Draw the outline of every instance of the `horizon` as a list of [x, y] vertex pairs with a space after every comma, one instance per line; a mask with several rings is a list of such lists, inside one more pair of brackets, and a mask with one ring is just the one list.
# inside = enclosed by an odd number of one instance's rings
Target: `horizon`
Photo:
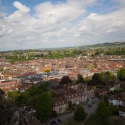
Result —
[[[108, 47], [119, 47], [119, 44], [122, 44], [122, 47], [124, 47], [125, 45], [123, 45], [125, 42], [125, 41], [121, 41], [123, 42], [109, 42], [99, 43], [86, 45], [76, 46], [65, 46], [67, 47], [63, 46], [65, 47], [60, 47], [46, 48], [37, 48], [29, 49], [31, 48], [25, 49], [19, 49], [9, 50], [5, 50], [1, 51], [0, 49], [0, 52], [4, 52], [15, 51], [31, 50], [32, 50], [36, 51], [34, 50], [44, 51], [54, 50], [63, 49], [61, 50], [66, 49], [76, 49], [74, 48], [80, 49], [80, 47], [84, 47], [81, 49], [88, 49], [89, 46], [90, 48], [91, 49], [105, 48], [108, 46], [103, 46], [99, 47], [98, 45], [111, 44], [113, 45]], [[96, 46], [97, 44], [97, 47], [96, 48], [93, 46]], [[116, 43], [120, 43], [118, 44], [114, 44]]]
[[56, 48], [71, 47], [82, 46], [106, 43], [111, 43], [117, 41], [122, 42], [120, 41], [125, 41], [125, 23], [124, 21], [125, 17], [123, 16], [125, 11], [124, 4], [125, 6], [125, 0], [104, 0], [102, 1], [96, 0], [49, 0], [51, 1], [45, 0], [30, 1], [20, 0], [17, 1], [13, 0], [0, 0], [0, 51], [21, 50], [33, 49], [42, 48]]

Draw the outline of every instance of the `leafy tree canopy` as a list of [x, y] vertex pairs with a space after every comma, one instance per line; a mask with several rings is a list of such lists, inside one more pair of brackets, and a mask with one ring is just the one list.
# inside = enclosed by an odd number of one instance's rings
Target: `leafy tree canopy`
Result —
[[70, 80], [69, 76], [63, 76], [61, 80], [60, 81], [60, 85], [71, 83], [72, 83], [71, 78]]
[[45, 70], [45, 72], [50, 72], [50, 70]]
[[106, 122], [107, 119], [111, 114], [112, 113], [107, 105], [104, 101], [100, 101], [100, 104], [99, 102], [98, 106], [96, 110], [96, 114], [100, 121], [102, 121], [102, 124], [104, 124], [104, 119]]
[[125, 80], [125, 68], [121, 68], [117, 73], [117, 78], [118, 76], [119, 80]]
[[75, 120], [80, 121], [84, 120], [86, 117], [86, 116], [83, 106], [79, 105], [78, 106], [75, 112], [74, 117]]
[[52, 110], [51, 104], [52, 100], [52, 98], [50, 94], [46, 92], [45, 92], [41, 94], [40, 94], [37, 101], [36, 108], [35, 106], [37, 116], [40, 121], [45, 121], [49, 118], [50, 118]]
[[82, 75], [80, 74], [78, 74], [78, 78], [76, 82], [79, 83], [84, 83], [84, 79]]

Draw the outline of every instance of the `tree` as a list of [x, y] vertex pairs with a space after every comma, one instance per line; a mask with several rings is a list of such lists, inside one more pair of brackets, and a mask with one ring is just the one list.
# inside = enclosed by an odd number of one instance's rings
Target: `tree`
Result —
[[37, 101], [35, 109], [36, 109], [36, 113], [39, 120], [41, 121], [45, 121], [49, 118], [51, 117], [52, 108], [51, 105], [52, 99], [50, 94], [46, 92], [45, 92], [41, 94], [40, 94]]
[[72, 82], [70, 78], [68, 77], [70, 76], [63, 76], [61, 80], [60, 81], [60, 85], [67, 84]]
[[80, 74], [78, 74], [78, 78], [76, 82], [79, 83], [84, 83], [84, 79], [82, 75]]
[[94, 73], [93, 77], [92, 75], [92, 80], [97, 81], [99, 84], [101, 82], [102, 78], [102, 77], [101, 73]]
[[50, 72], [50, 70], [46, 70], [43, 72], [48, 72], [46, 73]]
[[15, 100], [18, 96], [19, 95], [17, 91], [13, 91], [15, 92], [8, 92], [8, 97], [14, 99]]
[[111, 72], [108, 71], [104, 73], [100, 73], [102, 74], [102, 83], [105, 85], [107, 81], [112, 80], [112, 79], [115, 80], [118, 78]]
[[109, 110], [110, 110], [112, 114], [116, 115], [120, 114], [118, 112], [118, 107], [113, 105], [109, 105]]
[[72, 101], [68, 101], [68, 107], [72, 109], [74, 109], [74, 107]]
[[84, 120], [86, 117], [86, 116], [83, 106], [79, 105], [78, 106], [75, 112], [74, 117], [75, 120], [80, 121]]
[[1, 73], [4, 69], [0, 67], [0, 71]]
[[119, 80], [125, 80], [125, 69], [123, 68], [121, 68], [117, 73], [117, 78], [118, 76]]
[[106, 95], [103, 96], [103, 100], [108, 106], [108, 96]]
[[109, 108], [105, 102], [104, 101], [100, 101], [100, 103], [99, 103], [97, 108], [96, 111], [96, 115], [99, 119], [102, 124], [103, 125], [105, 125], [109, 116], [111, 115], [111, 112]]
[[46, 88], [51, 84], [48, 82], [43, 82], [45, 83], [41, 83], [38, 87], [38, 93], [46, 92], [48, 90]]
[[30, 86], [30, 88], [28, 90], [30, 94], [30, 95], [34, 95], [37, 94], [38, 90], [38, 88], [34, 85]]

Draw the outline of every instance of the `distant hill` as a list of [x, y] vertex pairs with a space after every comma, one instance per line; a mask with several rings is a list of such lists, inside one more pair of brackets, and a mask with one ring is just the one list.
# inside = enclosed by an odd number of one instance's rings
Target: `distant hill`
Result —
[[94, 49], [99, 48], [111, 47], [124, 46], [125, 46], [125, 42], [115, 42], [111, 43], [102, 43], [91, 45], [75, 46], [73, 47], [64, 47], [50, 48], [40, 48], [37, 50], [52, 50], [65, 49], [76, 49], [74, 48], [81, 49], [90, 49], [94, 48], [92, 49], [96, 48]]
[[90, 48], [100, 48], [111, 47], [124, 46], [125, 46], [125, 42], [114, 42], [112, 43], [101, 43], [92, 45], [80, 46], [79, 47], [80, 49], [84, 49], [87, 48], [85, 49]]

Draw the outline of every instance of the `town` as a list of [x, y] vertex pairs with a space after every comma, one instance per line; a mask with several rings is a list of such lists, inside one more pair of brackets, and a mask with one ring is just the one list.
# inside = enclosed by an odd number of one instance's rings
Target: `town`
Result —
[[[120, 106], [118, 109], [118, 116], [125, 117], [125, 97], [124, 99], [125, 93], [125, 77], [124, 73], [119, 70], [124, 70], [125, 64], [125, 59], [120, 55], [104, 55], [103, 52], [97, 55], [97, 51], [99, 52], [99, 50], [91, 50], [84, 50], [84, 53], [86, 52], [86, 54], [81, 54], [83, 51], [81, 51], [74, 56], [69, 57], [57, 58], [52, 59], [51, 57], [54, 52], [40, 51], [32, 52], [31, 53], [39, 54], [40, 56], [34, 58], [26, 61], [22, 60], [13, 62], [10, 60], [2, 56], [0, 60], [0, 66], [1, 70], [0, 75], [0, 84], [1, 94], [4, 90], [4, 99], [12, 99], [17, 101], [19, 106], [25, 107], [28, 112], [32, 112], [35, 114], [36, 111], [35, 108], [36, 105], [31, 103], [31, 99], [28, 104], [25, 99], [29, 100], [30, 96], [26, 93], [29, 92], [34, 98], [32, 99], [37, 99], [34, 95], [38, 92], [34, 92], [37, 87], [44, 85], [46, 92], [53, 92], [53, 96], [51, 104], [51, 111], [55, 114], [51, 116], [56, 118], [58, 114], [62, 114], [66, 112], [70, 108], [74, 110], [79, 104], [83, 104], [85, 106], [91, 107], [95, 102], [98, 103], [99, 99], [103, 99], [106, 95], [109, 105]], [[13, 52], [7, 52], [0, 55], [9, 55], [9, 56], [13, 54]], [[49, 58], [43, 58], [43, 54], [47, 55], [47, 53], [51, 55]], [[22, 52], [25, 58], [27, 58], [27, 52]], [[46, 115], [47, 119], [38, 119], [42, 121], [49, 119]], [[118, 77], [118, 73], [122, 72], [123, 76], [119, 75]], [[91, 100], [96, 98], [98, 100], [91, 101]], [[38, 120], [36, 124], [39, 124]], [[25, 98], [23, 97], [28, 96]], [[72, 50], [75, 51], [77, 50]]]

